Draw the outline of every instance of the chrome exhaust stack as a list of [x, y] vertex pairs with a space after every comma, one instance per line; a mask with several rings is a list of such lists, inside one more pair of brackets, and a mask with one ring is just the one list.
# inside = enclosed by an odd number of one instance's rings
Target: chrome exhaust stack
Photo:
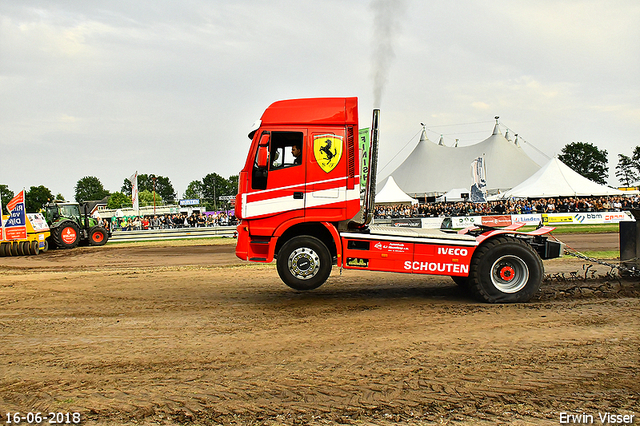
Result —
[[369, 160], [369, 172], [367, 176], [367, 181], [364, 198], [362, 215], [363, 221], [362, 223], [353, 223], [351, 225], [361, 229], [366, 227], [372, 222], [374, 214], [376, 187], [376, 181], [378, 157], [379, 133], [379, 123], [380, 109], [374, 109], [373, 113], [371, 129], [371, 143]]

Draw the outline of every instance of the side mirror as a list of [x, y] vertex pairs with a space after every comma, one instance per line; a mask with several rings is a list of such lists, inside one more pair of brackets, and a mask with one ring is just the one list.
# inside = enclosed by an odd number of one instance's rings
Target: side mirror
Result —
[[267, 169], [269, 162], [269, 153], [270, 131], [263, 131], [260, 137], [260, 140], [258, 146], [257, 159], [257, 164], [256, 164], [259, 169]]
[[268, 146], [264, 146], [260, 145], [258, 148], [257, 157], [257, 167], [260, 169], [267, 169], [269, 162], [269, 155]]

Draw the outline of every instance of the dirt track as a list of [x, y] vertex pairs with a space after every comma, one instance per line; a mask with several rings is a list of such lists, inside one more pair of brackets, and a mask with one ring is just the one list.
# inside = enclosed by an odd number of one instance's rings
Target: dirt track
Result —
[[[84, 424], [331, 424], [338, 423], [357, 424], [559, 424], [560, 413], [590, 414], [599, 425], [598, 413], [635, 415], [634, 423], [640, 422], [640, 386], [637, 371], [640, 360], [640, 283], [609, 277], [607, 267], [584, 268], [581, 260], [555, 260], [544, 262], [550, 278], [532, 303], [512, 305], [483, 305], [468, 298], [447, 278], [334, 270], [328, 283], [311, 293], [298, 293], [281, 284], [273, 265], [246, 265], [235, 258], [231, 240], [214, 245], [195, 242], [120, 245], [49, 252], [37, 257], [0, 258], [0, 366], [0, 414], [5, 425], [7, 412], [80, 412]], [[581, 250], [604, 245], [611, 237], [600, 237], [589, 243], [579, 238], [569, 245]]]

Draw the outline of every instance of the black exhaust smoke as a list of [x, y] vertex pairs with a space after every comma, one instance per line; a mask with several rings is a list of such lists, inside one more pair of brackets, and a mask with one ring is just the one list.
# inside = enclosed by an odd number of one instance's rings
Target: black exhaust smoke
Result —
[[395, 56], [394, 47], [397, 36], [400, 32], [401, 24], [406, 9], [405, 0], [372, 0], [371, 7], [374, 13], [373, 26], [374, 24], [373, 35], [372, 67], [374, 108], [381, 108], [382, 94], [388, 79], [391, 64]]

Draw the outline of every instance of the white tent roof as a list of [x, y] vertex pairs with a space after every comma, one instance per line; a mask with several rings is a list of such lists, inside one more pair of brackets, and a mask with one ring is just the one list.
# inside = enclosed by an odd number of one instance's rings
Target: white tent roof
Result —
[[402, 191], [394, 181], [393, 177], [389, 177], [386, 182], [385, 186], [376, 194], [375, 199], [375, 204], [384, 204], [388, 205], [393, 204], [407, 204], [405, 203], [417, 204], [418, 201], [412, 198]]
[[470, 194], [470, 189], [466, 188], [457, 188], [449, 191], [445, 194], [435, 199], [438, 202], [442, 202], [446, 201], [448, 202], [465, 201], [465, 198], [462, 197], [462, 194], [466, 192], [468, 201]]
[[491, 193], [500, 190], [505, 191], [520, 183], [540, 169], [538, 165], [518, 146], [504, 138], [496, 122], [493, 133], [488, 139], [474, 145], [461, 147], [442, 146], [428, 140], [424, 128], [420, 140], [412, 152], [402, 164], [391, 173], [400, 188], [406, 193], [413, 196], [420, 196], [446, 192], [454, 188], [470, 188], [473, 183], [471, 172], [471, 162], [479, 157], [484, 157], [486, 169], [486, 176], [487, 190]]
[[584, 177], [567, 166], [557, 158], [553, 158], [537, 172], [527, 179], [502, 195], [502, 198], [520, 197], [525, 198], [557, 197], [570, 196], [591, 196], [624, 195], [622, 191], [598, 184]]

